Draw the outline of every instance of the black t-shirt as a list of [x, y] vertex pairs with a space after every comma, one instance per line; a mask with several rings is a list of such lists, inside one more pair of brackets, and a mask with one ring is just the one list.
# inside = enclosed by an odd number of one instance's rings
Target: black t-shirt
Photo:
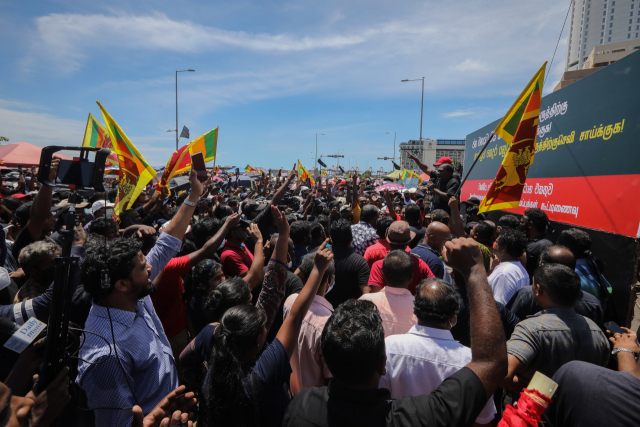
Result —
[[549, 426], [557, 427], [582, 426], [640, 426], [640, 411], [637, 404], [640, 400], [640, 379], [628, 372], [617, 372], [585, 362], [573, 361], [562, 366], [554, 375], [552, 380], [559, 384], [557, 390], [553, 397], [553, 401], [546, 410], [543, 416], [543, 420], [549, 422]]
[[[290, 271], [287, 271], [287, 277], [284, 284], [284, 296], [281, 301], [279, 307], [267, 336], [267, 342], [273, 342], [283, 322], [283, 309], [284, 303], [289, 296], [296, 293], [300, 293], [303, 289], [304, 285], [299, 277]], [[263, 275], [261, 280], [252, 291], [252, 296], [253, 304], [256, 304], [262, 288], [267, 267], [263, 267]]]
[[354, 390], [342, 387], [332, 379], [327, 387], [305, 389], [299, 393], [289, 406], [284, 418], [283, 427], [294, 427], [362, 426], [373, 427], [392, 426], [396, 427], [411, 426], [470, 426], [481, 412], [487, 401], [485, 388], [476, 374], [470, 369], [465, 367], [443, 381], [440, 386], [429, 395], [411, 396], [393, 401], [389, 389]]
[[409, 246], [411, 249], [415, 248], [418, 244], [422, 242], [426, 233], [426, 227], [423, 227], [420, 223], [416, 222], [411, 222], [410, 224], [409, 222], [410, 228], [410, 230], [416, 234], [414, 238], [410, 242]]
[[[457, 322], [451, 330], [452, 337], [466, 347], [470, 347], [470, 316], [468, 295], [466, 289], [462, 288], [455, 288], [459, 295], [460, 309], [457, 316]], [[505, 333], [506, 339], [509, 339], [520, 319], [501, 303], [496, 301], [496, 306], [498, 310]]]
[[358, 299], [362, 294], [361, 286], [367, 286], [370, 272], [369, 266], [363, 256], [358, 254], [351, 248], [344, 248], [333, 246], [332, 250], [334, 254], [335, 272], [335, 286], [324, 296], [332, 305], [335, 308], [345, 301], [352, 298]]
[[538, 265], [541, 252], [550, 245], [554, 244], [548, 239], [546, 234], [543, 234], [535, 238], [529, 240], [526, 248], [527, 258], [526, 269], [528, 274], [530, 278], [530, 283], [532, 283], [535, 271]]
[[[535, 303], [532, 292], [532, 287], [529, 285], [518, 290], [507, 304], [507, 308], [516, 316], [522, 321], [529, 316], [536, 314], [543, 309]], [[580, 291], [578, 297], [573, 307], [577, 313], [594, 321], [598, 326], [603, 327], [604, 317], [603, 309], [599, 300], [594, 296], [586, 292]]]
[[455, 174], [451, 176], [448, 180], [444, 181], [433, 171], [431, 174], [431, 178], [434, 179], [436, 188], [441, 191], [447, 194], [448, 198], [447, 200], [442, 200], [438, 195], [434, 193], [432, 197], [432, 201], [433, 209], [441, 209], [446, 211], [450, 215], [451, 211], [448, 205], [449, 198], [455, 195], [458, 191], [461, 183], [459, 177]]

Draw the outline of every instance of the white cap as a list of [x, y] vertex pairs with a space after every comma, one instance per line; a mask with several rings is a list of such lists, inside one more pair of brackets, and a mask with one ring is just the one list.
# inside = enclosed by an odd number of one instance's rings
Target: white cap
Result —
[[309, 189], [308, 187], [304, 186], [302, 186], [301, 189], [301, 191], [308, 191]]
[[108, 201], [107, 201], [105, 206], [105, 200], [96, 200], [98, 201], [94, 202], [91, 208], [91, 212], [94, 213], [98, 210], [105, 207], [111, 207], [115, 206], [115, 204]]

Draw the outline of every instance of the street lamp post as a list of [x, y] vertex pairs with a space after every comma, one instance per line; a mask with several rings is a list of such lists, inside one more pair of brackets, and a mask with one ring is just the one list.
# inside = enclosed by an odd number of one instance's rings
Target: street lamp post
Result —
[[316, 140], [315, 153], [315, 157], [314, 168], [317, 170], [317, 137], [319, 135], [326, 135], [322, 133], [316, 133]]
[[178, 125], [178, 95], [177, 78], [177, 74], [180, 72], [193, 72], [196, 70], [190, 69], [186, 70], [176, 70], [175, 79], [175, 83], [176, 105], [176, 131], [175, 129], [176, 137], [176, 151], [178, 150], [179, 146]]
[[[396, 137], [396, 132], [386, 132], [386, 134], [390, 134], [393, 133], [394, 135], [394, 149], [393, 158], [395, 161], [395, 155]], [[395, 170], [394, 169], [393, 165], [393, 161], [392, 159], [391, 171]]]
[[425, 77], [423, 77], [419, 79], [405, 79], [401, 80], [401, 82], [405, 82], [422, 80], [422, 92], [421, 111], [420, 132], [420, 141], [422, 141], [422, 135], [423, 115], [424, 95], [424, 81]]

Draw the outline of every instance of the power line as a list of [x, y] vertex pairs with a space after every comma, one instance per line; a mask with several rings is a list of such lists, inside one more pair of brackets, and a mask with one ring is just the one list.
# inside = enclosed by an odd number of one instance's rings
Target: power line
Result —
[[553, 63], [558, 46], [566, 24], [567, 19], [573, 3], [573, 0], [570, 0], [569, 8], [568, 8], [563, 25], [563, 26], [558, 39], [550, 65], [545, 78], [544, 83], [545, 85], [549, 74], [550, 74]]

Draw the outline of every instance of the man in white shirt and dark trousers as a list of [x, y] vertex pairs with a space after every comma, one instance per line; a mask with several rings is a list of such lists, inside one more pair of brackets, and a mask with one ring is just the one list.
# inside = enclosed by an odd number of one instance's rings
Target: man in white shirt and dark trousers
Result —
[[[455, 341], [450, 331], [457, 321], [457, 314], [460, 308], [458, 294], [453, 287], [440, 279], [430, 278], [420, 283], [416, 290], [414, 310], [418, 323], [405, 334], [389, 336], [385, 340], [387, 360], [386, 365], [386, 374], [380, 378], [379, 387], [389, 389], [394, 397], [398, 399], [408, 396], [427, 394], [438, 388], [445, 379], [454, 374], [468, 364], [472, 357], [471, 349]], [[476, 425], [490, 425], [495, 416], [496, 411], [493, 399], [489, 399], [476, 421]]]
[[504, 229], [496, 241], [494, 252], [499, 261], [499, 265], [495, 267], [488, 280], [496, 301], [506, 305], [515, 293], [521, 288], [529, 285], [529, 276], [525, 268], [521, 263], [519, 259], [526, 250], [527, 240], [525, 234], [518, 230]]

